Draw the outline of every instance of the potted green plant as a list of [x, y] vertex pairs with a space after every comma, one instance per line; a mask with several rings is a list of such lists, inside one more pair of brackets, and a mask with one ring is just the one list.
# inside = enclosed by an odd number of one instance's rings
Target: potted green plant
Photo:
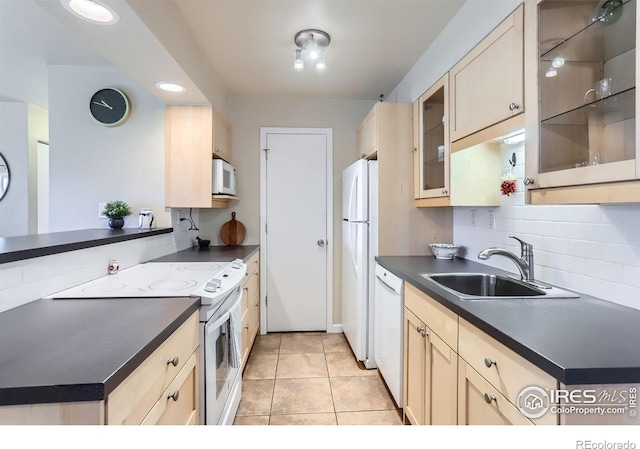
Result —
[[124, 217], [131, 215], [131, 211], [130, 207], [126, 202], [118, 200], [107, 202], [102, 212], [103, 215], [109, 218], [109, 226], [113, 229], [119, 229], [123, 227], [124, 223]]

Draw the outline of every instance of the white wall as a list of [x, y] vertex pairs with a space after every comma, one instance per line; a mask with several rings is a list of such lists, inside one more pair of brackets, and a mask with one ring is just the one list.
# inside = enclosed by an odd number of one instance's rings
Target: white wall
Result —
[[[514, 234], [533, 244], [534, 248], [536, 278], [614, 302], [640, 309], [640, 240], [637, 230], [640, 219], [640, 205], [534, 206], [524, 205], [524, 194], [521, 180], [524, 175], [524, 145], [514, 148], [502, 147], [503, 175], [508, 171], [508, 159], [515, 150], [518, 164], [513, 173], [518, 178], [518, 193], [510, 197], [502, 197], [500, 208], [454, 208], [454, 242], [467, 248], [466, 258], [517, 273], [514, 263], [496, 256], [486, 261], [477, 260], [477, 253], [486, 247], [497, 246], [519, 253], [519, 247], [507, 236]], [[492, 1], [469, 0], [461, 9], [417, 63], [388, 97], [390, 101], [414, 101], [520, 4], [517, 0]], [[488, 210], [496, 210], [496, 229], [489, 229]], [[471, 209], [476, 209], [476, 225], [472, 226]]]
[[0, 202], [0, 237], [23, 235], [28, 234], [28, 154], [27, 150], [28, 142], [28, 105], [24, 103], [0, 103], [0, 151], [3, 155], [8, 165], [11, 177], [8, 191]]
[[[137, 227], [137, 214], [140, 208], [152, 208], [159, 227], [171, 225], [169, 214], [164, 208], [164, 103], [149, 93], [119, 69], [105, 67], [49, 66], [50, 159], [50, 232], [76, 229], [108, 227], [107, 220], [98, 218], [98, 203], [119, 199], [128, 202], [134, 214], [125, 220], [125, 227]], [[89, 114], [89, 99], [95, 91], [108, 86], [120, 87], [129, 97], [132, 105], [132, 112], [128, 121], [117, 127], [105, 127], [96, 123]]]
[[334, 323], [340, 323], [341, 293], [341, 181], [342, 170], [356, 160], [356, 132], [357, 128], [375, 102], [361, 100], [231, 97], [227, 99], [227, 116], [232, 128], [232, 161], [238, 172], [238, 202], [232, 202], [229, 209], [200, 211], [200, 236], [211, 240], [213, 244], [222, 244], [219, 238], [219, 232], [222, 225], [231, 218], [230, 213], [235, 210], [237, 220], [243, 222], [248, 230], [245, 244], [259, 244], [260, 204], [260, 127], [271, 127], [333, 128], [334, 218], [334, 290]]

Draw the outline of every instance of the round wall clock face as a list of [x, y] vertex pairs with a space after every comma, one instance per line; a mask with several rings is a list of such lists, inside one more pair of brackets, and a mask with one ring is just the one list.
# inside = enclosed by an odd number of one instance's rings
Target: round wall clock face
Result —
[[90, 104], [90, 112], [95, 121], [105, 126], [117, 126], [123, 124], [129, 117], [131, 109], [128, 97], [121, 91], [115, 88], [105, 88], [98, 91], [91, 97]]

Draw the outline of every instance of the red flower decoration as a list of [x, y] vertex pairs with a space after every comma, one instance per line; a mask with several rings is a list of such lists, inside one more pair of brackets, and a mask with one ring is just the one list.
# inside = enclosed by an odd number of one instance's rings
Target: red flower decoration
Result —
[[516, 179], [510, 174], [508, 174], [508, 175], [502, 178], [501, 187], [500, 187], [502, 195], [509, 196], [514, 193], [515, 193], [516, 189]]

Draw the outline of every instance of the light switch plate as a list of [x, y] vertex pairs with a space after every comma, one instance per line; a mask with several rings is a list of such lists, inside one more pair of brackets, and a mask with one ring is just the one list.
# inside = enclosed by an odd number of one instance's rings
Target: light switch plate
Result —
[[489, 228], [491, 229], [495, 229], [496, 213], [496, 211], [494, 210], [489, 210], [488, 214], [489, 218], [488, 223], [489, 221]]
[[107, 217], [104, 215], [102, 213], [106, 205], [106, 202], [102, 202], [98, 203], [98, 218], [102, 218], [106, 219]]

